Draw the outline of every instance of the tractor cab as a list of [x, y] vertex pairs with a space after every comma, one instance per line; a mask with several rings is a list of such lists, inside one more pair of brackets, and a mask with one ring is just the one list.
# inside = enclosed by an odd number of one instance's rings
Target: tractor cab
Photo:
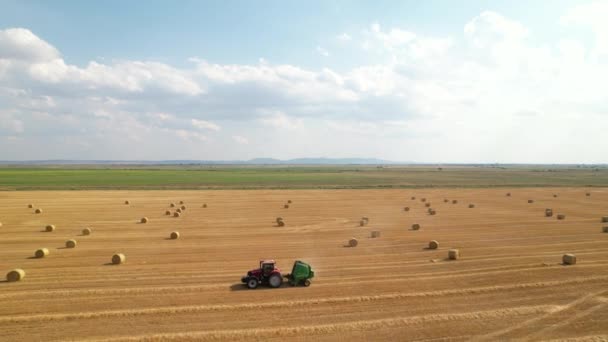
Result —
[[260, 260], [260, 269], [262, 274], [266, 277], [270, 275], [275, 269], [275, 264], [276, 264], [275, 260], [269, 260], [271, 259], [267, 260]]

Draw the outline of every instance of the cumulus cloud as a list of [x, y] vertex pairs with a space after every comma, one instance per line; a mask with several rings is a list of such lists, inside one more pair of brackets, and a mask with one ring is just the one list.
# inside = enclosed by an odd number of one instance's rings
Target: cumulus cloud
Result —
[[177, 137], [178, 137], [184, 140], [193, 140], [206, 141], [208, 138], [204, 135], [200, 133], [185, 130], [179, 129], [173, 131]]
[[326, 57], [328, 57], [330, 55], [329, 51], [328, 51], [322, 47], [321, 46], [317, 46], [316, 48], [316, 52], [320, 55]]
[[10, 28], [12, 29], [0, 30], [0, 59], [27, 62], [39, 62], [52, 61], [60, 58], [59, 51], [54, 47], [31, 32], [30, 30], [21, 28]]
[[[191, 58], [185, 67], [150, 61], [120, 60], [105, 62], [93, 61], [79, 67], [66, 62], [58, 49], [26, 29], [19, 28], [0, 30], [0, 142], [0, 159], [89, 157], [113, 159], [172, 159], [178, 149], [185, 159], [238, 159], [247, 156], [293, 157], [326, 155], [345, 156], [373, 156], [385, 159], [452, 162], [598, 162], [604, 157], [596, 152], [608, 149], [601, 128], [608, 124], [605, 90], [608, 68], [602, 57], [607, 51], [608, 32], [600, 14], [606, 11], [604, 3], [578, 5], [555, 22], [563, 27], [584, 26], [592, 30], [596, 38], [592, 45], [567, 37], [551, 42], [536, 42], [533, 31], [519, 21], [487, 10], [462, 23], [462, 31], [450, 36], [429, 36], [404, 27], [386, 27], [377, 22], [361, 29], [357, 34], [333, 33], [334, 42], [356, 49], [361, 46], [362, 59], [375, 61], [348, 68], [311, 68], [262, 60], [248, 64], [213, 63], [201, 58]], [[32, 146], [47, 146], [45, 156]], [[122, 147], [137, 143], [137, 152]], [[329, 46], [335, 58], [340, 49]], [[576, 141], [595, 146], [591, 150]]]
[[13, 117], [12, 115], [0, 113], [0, 135], [4, 131], [10, 136], [15, 136], [12, 134], [18, 134], [24, 132], [24, 125], [22, 121]]
[[352, 39], [352, 38], [349, 34], [345, 33], [342, 33], [338, 35], [337, 34], [336, 38], [341, 41], [351, 41]]
[[245, 137], [237, 135], [235, 135], [231, 137], [233, 138], [233, 139], [236, 143], [245, 145], [249, 144], [249, 140]]
[[214, 123], [208, 121], [195, 119], [191, 119], [191, 122], [193, 126], [200, 129], [218, 131], [220, 130], [220, 126]]
[[489, 11], [484, 11], [467, 23], [464, 27], [464, 34], [473, 41], [477, 46], [482, 47], [495, 43], [497, 41], [517, 41], [526, 38], [528, 34], [528, 30], [519, 22], [509, 19], [495, 12]]
[[386, 49], [392, 50], [404, 45], [410, 42], [416, 38], [416, 34], [397, 28], [393, 28], [388, 31], [383, 31], [378, 23], [371, 24], [371, 32], [374, 38], [378, 40], [383, 44]]
[[302, 127], [303, 124], [302, 119], [296, 118], [291, 117], [280, 111], [274, 111], [272, 112], [265, 112], [259, 120], [262, 124], [276, 128], [281, 129], [294, 130]]
[[595, 37], [594, 53], [600, 55], [604, 55], [608, 54], [608, 23], [606, 19], [608, 16], [608, 2], [602, 1], [597, 1], [578, 5], [573, 8], [562, 16], [560, 20], [564, 26], [581, 26], [591, 29]]

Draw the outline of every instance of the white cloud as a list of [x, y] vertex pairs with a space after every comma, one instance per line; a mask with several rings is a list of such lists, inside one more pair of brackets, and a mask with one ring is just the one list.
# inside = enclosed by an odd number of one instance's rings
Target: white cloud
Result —
[[495, 12], [489, 11], [485, 11], [467, 23], [464, 27], [464, 32], [466, 36], [472, 40], [475, 45], [482, 47], [495, 43], [497, 41], [518, 41], [528, 37], [528, 31], [521, 23], [507, 18]]
[[208, 121], [195, 119], [191, 119], [191, 122], [194, 127], [201, 129], [217, 131], [221, 130], [220, 126], [214, 123]]
[[282, 112], [277, 111], [264, 112], [262, 119], [258, 119], [262, 124], [276, 128], [291, 130], [294, 130], [302, 127], [303, 123], [302, 119], [294, 118], [289, 116]]
[[[580, 5], [557, 20], [566, 28], [585, 25], [593, 30], [597, 40], [590, 45], [569, 36], [541, 43], [523, 23], [495, 12], [483, 12], [463, 25], [463, 30], [451, 36], [427, 36], [406, 28], [381, 26], [378, 22], [365, 28], [357, 35], [339, 34], [336, 43], [353, 40], [349, 47], [366, 46], [357, 60], [374, 60], [348, 68], [308, 68], [263, 60], [250, 64], [230, 64], [212, 63], [200, 58], [191, 58], [187, 68], [150, 61], [91, 61], [83, 67], [67, 63], [56, 48], [25, 29], [0, 29], [0, 137], [19, 137], [0, 145], [0, 159], [68, 158], [72, 156], [106, 159], [172, 159], [178, 150], [183, 158], [224, 159], [264, 156], [268, 150], [280, 157], [361, 155], [398, 160], [457, 162], [599, 162], [605, 157], [599, 151], [608, 150], [602, 130], [608, 123], [605, 91], [608, 68], [603, 57], [608, 34], [600, 15], [606, 5]], [[41, 155], [32, 146], [42, 145], [58, 154]], [[136, 141], [138, 145], [138, 155], [123, 147]], [[336, 60], [340, 51], [329, 45]]]
[[340, 41], [351, 41], [352, 39], [352, 37], [348, 34], [346, 33], [342, 33], [335, 37]]
[[3, 135], [1, 131], [5, 131], [12, 135], [13, 134], [18, 134], [24, 132], [24, 125], [23, 121], [15, 118], [11, 115], [8, 115], [0, 113], [0, 136]]
[[186, 130], [179, 129], [173, 131], [177, 137], [178, 137], [184, 140], [191, 141], [207, 141], [208, 139], [206, 136], [197, 132], [188, 131]]
[[21, 28], [11, 28], [13, 29], [0, 30], [0, 59], [8, 60], [34, 62], [40, 62], [51, 61], [61, 58], [58, 50], [32, 33], [30, 30]]
[[317, 46], [316, 48], [316, 52], [321, 55], [325, 57], [328, 57], [330, 55], [329, 51], [328, 51], [320, 46]]
[[588, 3], [577, 5], [562, 16], [560, 20], [563, 25], [568, 26], [580, 26], [590, 28], [595, 36], [595, 54], [602, 55], [608, 54], [608, 21], [605, 19], [608, 18], [608, 2], [604, 1], [597, 1]]
[[249, 144], [249, 140], [246, 138], [242, 136], [236, 135], [232, 136], [232, 137], [235, 142], [239, 144], [245, 145]]
[[371, 29], [375, 39], [379, 40], [383, 43], [384, 47], [390, 50], [400, 47], [410, 42], [416, 38], [416, 34], [414, 33], [396, 28], [394, 28], [386, 32], [383, 31], [378, 23], [372, 25]]

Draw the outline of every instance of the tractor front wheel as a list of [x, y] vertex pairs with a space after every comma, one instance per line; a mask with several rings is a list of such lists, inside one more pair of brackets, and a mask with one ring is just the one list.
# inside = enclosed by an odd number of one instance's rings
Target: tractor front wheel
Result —
[[250, 289], [254, 289], [258, 287], [258, 280], [254, 278], [251, 278], [247, 280], [247, 287]]
[[271, 288], [277, 288], [281, 286], [283, 281], [283, 279], [281, 275], [277, 274], [274, 274], [269, 277], [268, 282]]
[[306, 288], [307, 287], [311, 285], [311, 284], [310, 280], [306, 279], [303, 284]]

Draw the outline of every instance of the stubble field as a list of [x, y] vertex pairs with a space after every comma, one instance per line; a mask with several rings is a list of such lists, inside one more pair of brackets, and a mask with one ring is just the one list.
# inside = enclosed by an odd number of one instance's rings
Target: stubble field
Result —
[[[90, 191], [14, 191], [0, 193], [0, 271], [4, 274], [14, 268], [23, 268], [28, 275], [20, 282], [0, 282], [0, 340], [78, 340], [390, 340], [499, 340], [608, 339], [608, 233], [602, 233], [601, 217], [608, 214], [608, 190], [576, 188], [342, 190]], [[316, 274], [310, 287], [294, 287], [246, 289], [239, 280], [263, 258], [274, 258], [286, 273], [296, 259], [310, 263]], [[186, 208], [179, 218], [164, 215], [170, 204], [183, 200]], [[563, 253], [576, 253], [578, 264], [570, 266], [561, 265]], [[121, 265], [110, 265], [113, 253], [124, 253], [127, 261]], [[46, 247], [51, 253], [43, 259], [33, 259], [35, 249]], [[449, 248], [460, 249], [460, 260], [446, 261]], [[430, 216], [421, 198], [425, 198], [438, 213]], [[77, 239], [78, 245], [73, 249], [63, 248], [67, 239]], [[352, 236], [360, 242], [356, 248], [344, 247]], [[425, 249], [431, 239], [440, 242], [437, 250]], [[275, 217], [283, 216], [286, 227], [276, 227]], [[358, 225], [362, 215], [370, 218], [368, 226]], [[172, 231], [180, 231], [179, 240], [167, 239]], [[382, 232], [380, 238], [369, 238], [372, 229]], [[86, 226], [93, 230], [90, 236], [79, 235]], [[43, 232], [48, 223], [56, 226], [55, 232]], [[554, 217], [545, 217], [544, 209], [553, 208]], [[417, 232], [409, 228], [416, 222], [422, 226]], [[150, 220], [146, 225], [138, 222], [143, 216]], [[289, 200], [294, 201], [287, 210], [282, 206]], [[565, 220], [556, 220], [556, 214], [565, 214]], [[37, 207], [44, 209], [40, 215], [33, 212]]]

